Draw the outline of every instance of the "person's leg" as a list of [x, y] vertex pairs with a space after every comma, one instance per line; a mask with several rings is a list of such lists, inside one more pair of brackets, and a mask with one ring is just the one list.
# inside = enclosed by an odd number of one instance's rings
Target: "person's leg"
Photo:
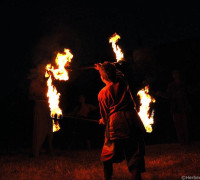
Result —
[[111, 180], [112, 178], [113, 170], [113, 166], [111, 161], [105, 161], [107, 162], [103, 162], [104, 168], [104, 179], [107, 180]]
[[184, 141], [185, 144], [189, 144], [189, 138], [188, 123], [188, 118], [186, 113], [183, 113], [182, 117], [183, 127]]
[[141, 173], [139, 169], [137, 168], [134, 169], [133, 168], [131, 172], [132, 176], [132, 180], [142, 180], [141, 175]]
[[183, 124], [182, 119], [180, 114], [174, 114], [173, 117], [175, 127], [178, 140], [180, 144], [183, 144], [184, 143], [183, 134]]
[[145, 163], [144, 159], [145, 149], [143, 141], [143, 139], [138, 137], [138, 139], [137, 141], [133, 139], [127, 139], [125, 145], [125, 154], [127, 162], [128, 169], [132, 176], [132, 180], [141, 180], [141, 173], [144, 172], [145, 172]]

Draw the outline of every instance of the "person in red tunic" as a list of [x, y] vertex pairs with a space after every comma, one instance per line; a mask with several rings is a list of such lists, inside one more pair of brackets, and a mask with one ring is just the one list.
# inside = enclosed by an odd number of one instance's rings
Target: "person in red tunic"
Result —
[[145, 130], [143, 125], [137, 114], [134, 101], [130, 91], [129, 86], [123, 74], [117, 69], [113, 63], [105, 62], [102, 64], [96, 64], [95, 67], [99, 72], [102, 80], [106, 85], [99, 93], [98, 98], [100, 110], [101, 118], [99, 121], [100, 124], [106, 125], [105, 135], [105, 139], [101, 155], [101, 160], [104, 166], [104, 179], [109, 180], [112, 178], [113, 170], [113, 163], [117, 163], [121, 162], [126, 158], [128, 168], [132, 175], [132, 179], [141, 180], [141, 173], [145, 171], [145, 163], [144, 159], [145, 149], [144, 144], [143, 137]]

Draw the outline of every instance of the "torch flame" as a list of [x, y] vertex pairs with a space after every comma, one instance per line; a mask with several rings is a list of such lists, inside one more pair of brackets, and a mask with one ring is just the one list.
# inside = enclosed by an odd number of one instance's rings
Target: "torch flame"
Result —
[[54, 88], [56, 87], [52, 85], [52, 80], [51, 75], [47, 81], [47, 84], [48, 88], [47, 97], [49, 98], [48, 100], [51, 113], [51, 117], [53, 117], [55, 116], [56, 113], [58, 117], [59, 116], [62, 115], [62, 111], [59, 106], [59, 103], [60, 93], [58, 93], [56, 88]]
[[65, 80], [65, 81], [69, 79], [68, 73], [66, 69], [65, 70], [65, 66], [69, 66], [69, 62], [70, 64], [72, 57], [73, 59], [73, 56], [70, 51], [69, 49], [64, 49], [64, 53], [63, 54], [59, 53], [58, 53], [56, 58], [55, 61], [58, 66], [57, 70], [56, 68], [55, 70], [54, 67], [50, 64], [47, 65], [46, 68], [47, 71], [51, 71], [53, 74], [55, 79], [60, 80]]
[[116, 56], [117, 62], [124, 59], [124, 54], [122, 52], [121, 48], [117, 45], [116, 44], [116, 43], [120, 37], [118, 34], [114, 33], [112, 37], [110, 37], [109, 42], [110, 43], [112, 43], [113, 52], [114, 51]]
[[54, 122], [54, 120], [52, 120], [53, 124], [53, 132], [55, 132], [60, 130], [60, 126], [57, 120], [57, 122]]
[[[55, 61], [58, 67], [56, 70], [51, 64], [47, 64], [46, 69], [45, 77], [47, 77], [48, 78], [47, 83], [48, 90], [47, 95], [50, 109], [51, 113], [51, 117], [54, 118], [56, 114], [58, 118], [59, 117], [62, 115], [62, 111], [60, 107], [59, 106], [59, 102], [60, 94], [52, 83], [52, 78], [51, 73], [55, 79], [59, 80], [63, 80], [65, 81], [69, 79], [68, 73], [66, 69], [65, 70], [65, 66], [69, 66], [69, 62], [70, 63], [73, 56], [70, 51], [69, 49], [64, 49], [64, 53], [58, 53], [56, 58]], [[58, 121], [55, 123], [53, 119], [53, 132], [58, 131], [60, 128]]]
[[143, 123], [146, 130], [146, 132], [147, 132], [151, 133], [152, 131], [152, 125], [154, 122], [153, 115], [154, 117], [154, 111], [152, 111], [151, 115], [149, 115], [150, 103], [155, 103], [155, 99], [150, 96], [149, 93], [149, 86], [145, 86], [145, 88], [140, 90], [137, 94], [140, 98], [140, 102], [141, 104], [140, 109], [138, 113], [138, 114], [140, 117]]

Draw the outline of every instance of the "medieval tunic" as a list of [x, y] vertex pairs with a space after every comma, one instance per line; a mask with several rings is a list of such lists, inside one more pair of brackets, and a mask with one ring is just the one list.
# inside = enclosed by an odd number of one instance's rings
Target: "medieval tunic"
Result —
[[140, 120], [138, 119], [136, 111], [134, 109], [134, 102], [130, 91], [129, 86], [121, 72], [117, 72], [117, 78], [116, 82], [112, 82], [104, 87], [99, 93], [98, 97], [100, 109], [101, 116], [105, 124], [106, 124], [105, 139], [104, 145], [102, 150], [101, 159], [103, 162], [108, 161], [117, 162], [121, 162], [125, 158], [126, 158], [128, 165], [130, 171], [133, 168], [137, 168], [141, 170], [142, 173], [145, 169], [144, 164], [144, 146], [142, 138], [143, 125], [142, 125]]

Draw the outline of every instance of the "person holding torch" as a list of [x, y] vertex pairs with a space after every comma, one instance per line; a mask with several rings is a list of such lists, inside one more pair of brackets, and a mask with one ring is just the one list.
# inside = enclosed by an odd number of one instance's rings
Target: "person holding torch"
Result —
[[141, 180], [141, 173], [145, 171], [145, 163], [144, 159], [145, 149], [143, 138], [143, 135], [145, 131], [143, 124], [139, 118], [135, 107], [135, 103], [132, 96], [130, 91], [129, 86], [122, 72], [119, 71], [113, 63], [107, 62], [102, 63], [104, 64], [95, 64], [95, 69], [99, 71], [101, 78], [101, 80], [105, 83], [105, 87], [101, 89], [98, 95], [98, 99], [99, 103], [101, 118], [99, 121], [100, 124], [106, 125], [105, 135], [105, 139], [101, 155], [101, 160], [104, 166], [104, 176], [105, 180], [109, 180], [112, 178], [113, 170], [113, 163], [117, 163], [122, 162], [125, 158], [127, 161], [127, 165], [129, 170], [132, 175], [132, 179], [137, 180]]

